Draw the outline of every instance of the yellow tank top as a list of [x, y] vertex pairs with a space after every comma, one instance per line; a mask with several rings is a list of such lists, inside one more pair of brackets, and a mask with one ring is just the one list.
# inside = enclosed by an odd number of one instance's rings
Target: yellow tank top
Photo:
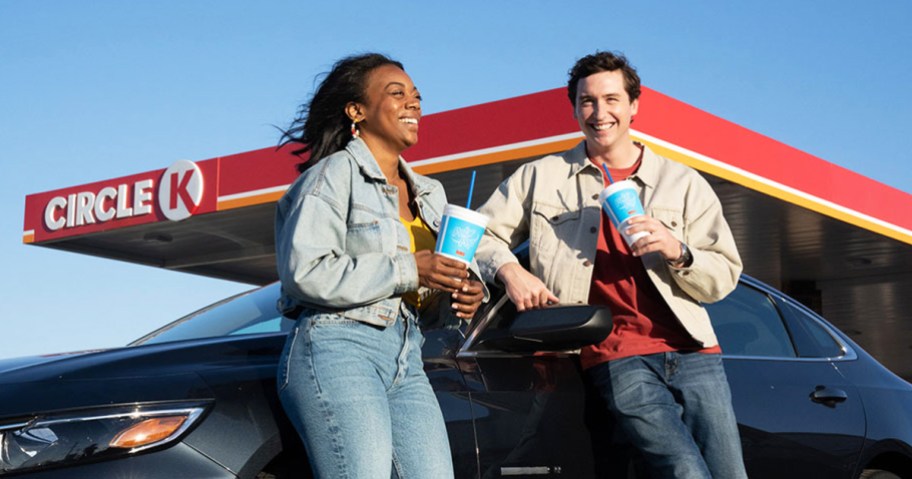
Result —
[[[407, 230], [410, 237], [410, 252], [415, 252], [425, 250], [434, 250], [436, 242], [436, 237], [419, 215], [416, 215], [413, 221], [409, 221], [401, 217], [400, 220]], [[420, 306], [421, 298], [419, 291], [412, 291], [403, 294], [402, 299], [408, 303], [416, 307]]]

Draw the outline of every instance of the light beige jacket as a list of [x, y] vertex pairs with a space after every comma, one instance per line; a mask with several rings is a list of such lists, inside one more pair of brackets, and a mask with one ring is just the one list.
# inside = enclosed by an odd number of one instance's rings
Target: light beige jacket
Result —
[[[588, 302], [602, 212], [598, 203], [599, 192], [604, 188], [601, 172], [588, 160], [583, 142], [569, 151], [527, 163], [504, 181], [479, 211], [491, 217], [488, 228], [476, 255], [484, 280], [494, 282], [497, 271], [505, 264], [518, 261], [510, 251], [528, 238], [531, 270], [565, 304]], [[637, 172], [628, 179], [635, 180], [646, 213], [662, 222], [674, 237], [688, 245], [693, 255], [693, 265], [684, 269], [671, 268], [659, 254], [650, 254], [642, 257], [647, 274], [688, 333], [706, 348], [718, 344], [707, 314], [701, 303], [711, 303], [726, 297], [736, 286], [743, 266], [729, 227], [723, 216], [721, 205], [710, 185], [695, 170], [657, 155], [645, 146], [642, 162]]]

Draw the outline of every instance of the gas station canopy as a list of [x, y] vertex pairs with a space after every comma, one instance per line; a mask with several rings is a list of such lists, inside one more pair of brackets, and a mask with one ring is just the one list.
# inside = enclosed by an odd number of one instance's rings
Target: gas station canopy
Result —
[[[745, 273], [779, 288], [823, 314], [898, 374], [911, 378], [912, 299], [912, 196], [699, 110], [653, 90], [644, 88], [631, 134], [663, 156], [695, 168], [707, 178], [719, 195], [745, 264]], [[193, 162], [181, 160], [163, 169], [30, 195], [26, 199], [23, 239], [25, 243], [252, 284], [265, 284], [276, 280], [273, 225], [275, 203], [298, 174], [295, 166], [303, 160], [286, 149], [268, 148]], [[465, 204], [471, 171], [477, 172], [473, 205], [480, 205], [504, 178], [523, 162], [574, 147], [582, 138], [564, 88], [423, 116], [420, 142], [403, 154], [416, 171], [442, 180], [452, 203]]]

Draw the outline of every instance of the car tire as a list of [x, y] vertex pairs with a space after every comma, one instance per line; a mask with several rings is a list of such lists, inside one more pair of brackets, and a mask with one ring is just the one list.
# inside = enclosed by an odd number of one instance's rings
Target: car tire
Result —
[[901, 479], [900, 476], [888, 471], [880, 470], [868, 469], [870, 470], [865, 470], [860, 474], [859, 479]]

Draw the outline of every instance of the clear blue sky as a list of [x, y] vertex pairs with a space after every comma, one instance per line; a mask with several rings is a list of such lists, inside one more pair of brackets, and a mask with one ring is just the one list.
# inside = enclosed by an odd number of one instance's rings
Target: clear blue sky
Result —
[[567, 70], [577, 58], [597, 50], [623, 50], [638, 68], [646, 86], [904, 191], [911, 192], [912, 34], [912, 2], [794, 1], [737, 2], [723, 1], [553, 2], [549, 1], [369, 2], [350, 0], [342, 2], [197, 0], [124, 1], [0, 0], [0, 206], [2, 213], [0, 236], [0, 358], [122, 345], [171, 320], [248, 286], [26, 245], [21, 242], [25, 195], [166, 167], [178, 159], [201, 160], [275, 145], [278, 137], [274, 125], [285, 126], [312, 89], [315, 77], [340, 57], [354, 52], [381, 51], [401, 60], [421, 90], [426, 114], [563, 86]]

